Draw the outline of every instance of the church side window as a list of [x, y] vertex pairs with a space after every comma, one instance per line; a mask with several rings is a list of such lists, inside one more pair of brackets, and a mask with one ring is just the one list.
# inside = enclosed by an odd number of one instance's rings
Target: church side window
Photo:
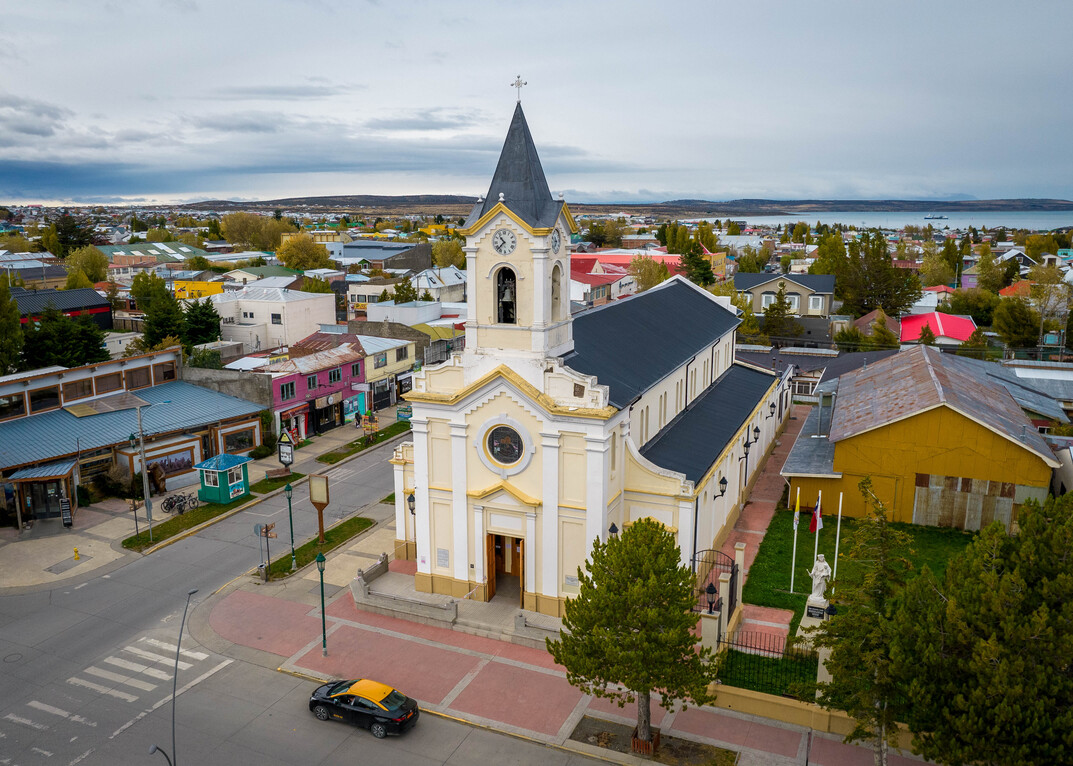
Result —
[[552, 270], [551, 295], [551, 314], [553, 322], [563, 319], [564, 315], [562, 303], [562, 292], [561, 288], [562, 276], [562, 269], [557, 263]]
[[497, 322], [501, 324], [517, 324], [516, 309], [516, 298], [517, 294], [516, 277], [513, 271], [508, 268], [503, 268], [497, 274]]

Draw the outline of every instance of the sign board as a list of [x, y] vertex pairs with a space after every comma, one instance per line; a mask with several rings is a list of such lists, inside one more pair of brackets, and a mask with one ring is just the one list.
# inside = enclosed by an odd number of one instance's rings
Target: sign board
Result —
[[311, 474], [308, 478], [308, 483], [311, 503], [318, 511], [322, 511], [329, 503], [329, 499], [328, 476], [324, 474]]
[[289, 432], [284, 430], [277, 443], [278, 453], [278, 460], [284, 466], [290, 466], [294, 460], [294, 442]]
[[240, 484], [232, 485], [229, 491], [229, 497], [233, 499], [242, 495], [245, 493], [245, 487], [241, 482]]
[[276, 538], [277, 534], [272, 531], [274, 529], [275, 523], [264, 525], [259, 527], [258, 535], [268, 538]]
[[70, 500], [66, 498], [61, 498], [60, 502], [61, 518], [64, 527], [69, 528], [73, 527], [73, 521]]
[[816, 606], [809, 604], [806, 608], [806, 616], [810, 618], [821, 619], [825, 619], [826, 615], [826, 611], [824, 607]]
[[315, 401], [315, 409], [321, 409], [336, 404], [339, 400], [338, 395], [334, 393], [327, 396], [318, 398]]

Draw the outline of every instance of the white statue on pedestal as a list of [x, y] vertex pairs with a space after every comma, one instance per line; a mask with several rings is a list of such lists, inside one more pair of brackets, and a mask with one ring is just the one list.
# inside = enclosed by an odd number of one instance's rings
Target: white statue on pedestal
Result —
[[828, 581], [832, 573], [832, 569], [827, 563], [823, 554], [819, 554], [815, 560], [813, 569], [808, 573], [812, 579], [812, 592], [808, 601], [827, 603], [824, 594]]

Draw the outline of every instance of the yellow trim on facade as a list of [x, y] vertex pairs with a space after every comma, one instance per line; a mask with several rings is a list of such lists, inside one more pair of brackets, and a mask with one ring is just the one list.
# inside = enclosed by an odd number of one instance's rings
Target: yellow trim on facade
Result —
[[516, 488], [506, 481], [500, 481], [486, 488], [467, 492], [468, 496], [474, 499], [483, 499], [500, 490], [505, 491], [516, 499], [525, 504], [534, 507], [538, 507], [542, 504], [540, 500], [530, 496]]
[[559, 405], [551, 398], [534, 387], [505, 365], [500, 365], [473, 383], [453, 393], [445, 394], [411, 391], [404, 395], [405, 401], [451, 406], [455, 405], [468, 396], [500, 377], [504, 378], [531, 399], [535, 401], [549, 413], [564, 416], [608, 420], [620, 411], [611, 406], [601, 408], [572, 408]]
[[583, 512], [587, 512], [587, 508], [580, 506], [572, 505], [563, 503], [559, 503], [558, 507]]
[[[500, 213], [507, 215], [508, 217], [532, 236], [545, 236], [550, 235], [554, 227], [534, 228], [524, 221], [502, 202], [498, 202], [471, 227], [456, 230], [464, 236], [470, 236], [476, 233], [486, 225], [491, 220]], [[579, 229], [565, 201], [560, 214], [565, 214], [571, 233], [577, 233]]]
[[623, 494], [624, 490], [620, 489], [617, 493], [615, 493], [612, 497], [608, 499], [607, 504], [609, 507], [613, 503]]

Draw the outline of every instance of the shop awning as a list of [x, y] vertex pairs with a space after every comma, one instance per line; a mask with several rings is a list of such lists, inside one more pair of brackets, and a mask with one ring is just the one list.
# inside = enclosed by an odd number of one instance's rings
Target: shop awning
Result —
[[308, 402], [299, 405], [280, 412], [280, 418], [286, 418], [299, 413], [306, 411], [308, 407]]
[[25, 481], [39, 481], [51, 479], [65, 478], [71, 474], [76, 465], [76, 461], [64, 461], [18, 470], [5, 480], [14, 482]]

